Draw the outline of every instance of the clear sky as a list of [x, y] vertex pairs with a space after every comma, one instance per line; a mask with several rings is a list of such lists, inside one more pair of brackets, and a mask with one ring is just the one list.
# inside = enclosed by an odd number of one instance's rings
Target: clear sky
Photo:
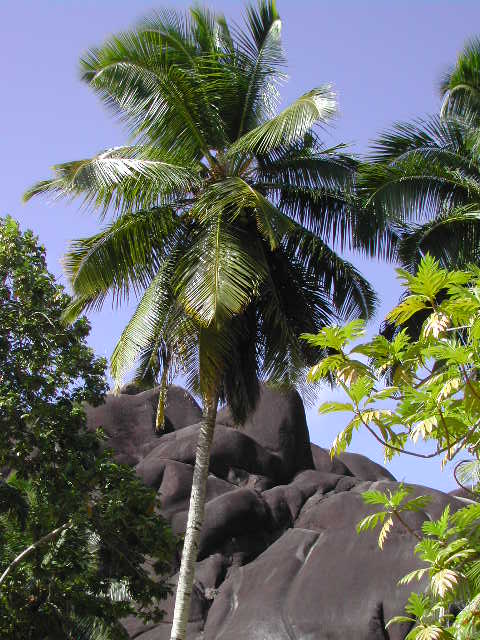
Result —
[[[88, 157], [101, 150], [125, 143], [126, 134], [89, 88], [78, 80], [78, 58], [88, 47], [98, 45], [111, 34], [134, 25], [136, 21], [151, 10], [162, 6], [187, 8], [190, 1], [101, 0], [0, 0], [0, 31], [2, 50], [0, 109], [0, 165], [2, 184], [0, 215], [10, 214], [37, 233], [46, 248], [50, 269], [63, 281], [60, 260], [69, 240], [96, 232], [100, 223], [91, 215], [78, 211], [77, 205], [36, 200], [22, 206], [21, 195], [33, 182], [49, 177], [49, 167], [56, 163]], [[278, 0], [290, 80], [283, 90], [284, 102], [289, 102], [306, 90], [324, 82], [333, 82], [339, 95], [340, 115], [329, 137], [331, 142], [348, 142], [356, 153], [367, 153], [369, 141], [395, 121], [409, 119], [438, 111], [439, 99], [437, 88], [443, 71], [452, 64], [467, 38], [480, 34], [480, 2], [475, 0]], [[394, 305], [399, 295], [391, 265], [351, 258], [376, 287], [382, 302], [377, 316], [369, 327], [373, 333], [388, 310]], [[132, 309], [106, 309], [90, 317], [93, 326], [90, 342], [97, 353], [108, 357]], [[427, 462], [402, 457], [389, 467], [400, 478], [449, 490], [455, 485], [448, 470], [441, 472], [439, 461]], [[327, 447], [345, 423], [341, 415], [320, 418], [312, 408], [307, 413], [312, 441]], [[238, 21], [244, 4], [233, 0], [210, 0], [206, 4]], [[368, 435], [356, 437], [351, 448], [382, 462], [382, 453]], [[323, 400], [332, 397], [331, 391], [325, 391]]]

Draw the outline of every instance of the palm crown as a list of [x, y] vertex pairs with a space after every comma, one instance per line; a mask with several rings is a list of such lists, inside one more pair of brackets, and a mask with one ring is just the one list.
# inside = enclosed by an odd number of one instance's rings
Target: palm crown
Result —
[[368, 205], [381, 210], [391, 223], [398, 257], [405, 267], [414, 271], [425, 253], [433, 254], [447, 268], [461, 267], [470, 262], [479, 260], [480, 218], [480, 40], [469, 42], [460, 55], [454, 68], [447, 73], [442, 82], [443, 105], [440, 114], [410, 123], [400, 123], [378, 138], [374, 146], [370, 164], [362, 166], [359, 176], [359, 188]]
[[75, 241], [64, 262], [75, 296], [70, 315], [101, 305], [110, 291], [119, 302], [131, 292], [146, 290], [112, 357], [112, 374], [118, 382], [137, 364], [140, 377], [155, 364], [159, 372], [181, 361], [190, 385], [203, 392], [215, 385], [240, 421], [256, 401], [260, 377], [292, 382], [301, 367], [309, 363], [308, 348], [297, 339], [302, 331], [314, 332], [337, 317], [370, 316], [376, 296], [360, 273], [333, 249], [347, 246], [378, 254], [389, 249], [388, 239], [378, 222], [355, 205], [354, 188], [355, 161], [336, 148], [327, 149], [313, 128], [334, 116], [337, 102], [330, 86], [318, 86], [276, 114], [284, 59], [280, 41], [281, 23], [272, 0], [247, 9], [246, 29], [230, 28], [223, 17], [195, 7], [187, 17], [171, 11], [155, 14], [133, 31], [114, 37], [82, 59], [83, 77], [130, 126], [133, 144], [104, 151], [91, 159], [55, 166], [53, 179], [36, 184], [25, 197], [46, 193], [75, 197], [106, 214], [113, 211], [113, 221], [96, 236]]

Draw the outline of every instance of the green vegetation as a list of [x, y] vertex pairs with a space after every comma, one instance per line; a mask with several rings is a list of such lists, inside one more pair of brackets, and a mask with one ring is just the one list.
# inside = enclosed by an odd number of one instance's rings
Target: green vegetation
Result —
[[[398, 272], [406, 291], [398, 306], [390, 312], [388, 319], [400, 329], [392, 342], [379, 334], [368, 342], [351, 347], [351, 343], [364, 335], [363, 323], [357, 320], [343, 327], [327, 327], [317, 335], [304, 336], [309, 343], [329, 350], [329, 355], [311, 369], [309, 376], [313, 382], [328, 375], [346, 392], [346, 402], [327, 402], [320, 407], [320, 413], [349, 412], [353, 417], [332, 445], [332, 454], [341, 452], [350, 444], [354, 431], [365, 428], [384, 446], [386, 460], [403, 453], [424, 458], [441, 456], [446, 463], [468, 454], [468, 460], [457, 463], [457, 475], [473, 477], [473, 486], [466, 491], [475, 499], [480, 489], [478, 478], [480, 447], [479, 433], [480, 423], [480, 269], [476, 267], [461, 271], [448, 271], [427, 254], [414, 276], [401, 268]], [[404, 511], [421, 510], [429, 500], [424, 495], [409, 500], [407, 488], [401, 486], [395, 494], [370, 491], [363, 494], [365, 502], [382, 508], [359, 523], [358, 530], [363, 531], [381, 525], [378, 545], [382, 547], [395, 519], [419, 540], [415, 550], [426, 566], [406, 576], [402, 581], [428, 580], [424, 594], [412, 594], [407, 609], [409, 615], [391, 621], [416, 623], [407, 639], [435, 640], [446, 638], [475, 638], [480, 631], [479, 615], [480, 609], [480, 504], [473, 503], [451, 515], [448, 508], [437, 522], [424, 522], [423, 537], [409, 527], [403, 517]], [[424, 318], [418, 338], [412, 339], [403, 325], [420, 312]], [[433, 445], [431, 453], [420, 453], [410, 446], [420, 441]], [[387, 387], [384, 383], [387, 371], [392, 381]]]
[[[451, 461], [464, 452], [470, 458], [457, 464], [457, 478], [475, 498], [479, 484], [480, 368], [480, 276], [479, 263], [480, 177], [478, 158], [480, 122], [480, 41], [471, 41], [443, 82], [441, 114], [413, 123], [398, 124], [377, 139], [368, 162], [361, 163], [345, 153], [343, 146], [325, 147], [315, 126], [327, 124], [336, 113], [336, 98], [331, 86], [317, 85], [281, 112], [277, 108], [285, 61], [281, 43], [281, 21], [273, 0], [264, 0], [246, 9], [244, 28], [230, 28], [224, 17], [194, 6], [187, 15], [162, 11], [89, 52], [81, 61], [83, 79], [129, 126], [132, 143], [54, 167], [54, 178], [33, 185], [24, 198], [45, 194], [77, 199], [110, 222], [96, 235], [74, 241], [64, 263], [75, 297], [70, 301], [46, 271], [43, 253], [29, 232], [23, 236], [10, 218], [0, 226], [0, 359], [0, 460], [9, 478], [0, 485], [0, 562], [7, 570], [0, 578], [1, 632], [5, 638], [71, 637], [86, 634], [123, 635], [117, 620], [137, 607], [155, 618], [167, 589], [163, 580], [153, 581], [143, 566], [148, 551], [161, 574], [167, 567], [173, 541], [162, 519], [153, 515], [156, 497], [100, 448], [100, 434], [86, 433], [82, 403], [99, 404], [105, 391], [104, 365], [84, 346], [89, 324], [79, 314], [101, 307], [109, 294], [119, 304], [138, 292], [143, 297], [113, 352], [110, 371], [118, 387], [126, 378], [161, 384], [156, 428], [163, 429], [166, 385], [180, 371], [204, 405], [171, 639], [184, 640], [203, 516], [210, 453], [218, 404], [227, 402], [237, 423], [243, 423], [258, 401], [261, 381], [300, 386], [307, 366], [311, 383], [331, 380], [344, 389], [347, 401], [324, 403], [321, 413], [348, 411], [353, 417], [333, 443], [332, 454], [346, 450], [356, 429], [366, 429], [383, 445], [387, 459], [400, 454]], [[403, 514], [425, 507], [425, 497], [412, 498], [402, 485], [396, 493], [366, 492], [365, 501], [380, 508], [359, 524], [359, 532], [382, 525], [378, 542], [382, 547], [395, 519], [418, 539], [417, 554], [428, 565], [403, 580], [426, 579], [426, 593], [411, 596], [403, 622], [412, 622], [411, 639], [474, 638], [479, 634], [480, 595], [480, 508], [476, 503], [423, 525], [423, 536], [408, 527]], [[371, 286], [339, 252], [346, 248], [400, 262], [405, 296], [388, 317], [389, 332], [349, 349], [362, 336], [377, 302]], [[421, 439], [432, 445], [431, 453], [420, 453], [411, 446]], [[344, 328], [330, 324], [351, 320]]]
[[[99, 405], [105, 391], [104, 360], [95, 358], [85, 341], [90, 329], [85, 317], [66, 327], [60, 319], [70, 300], [46, 269], [44, 252], [30, 231], [22, 234], [12, 218], [0, 219], [0, 466], [3, 478], [0, 482], [0, 635], [5, 640], [83, 639], [95, 640], [126, 637], [118, 619], [140, 608], [140, 614], [156, 619], [161, 613], [161, 601], [169, 591], [162, 574], [167, 571], [174, 548], [174, 540], [162, 518], [153, 514], [157, 496], [137, 479], [132, 469], [115, 463], [110, 454], [101, 450], [101, 434], [86, 432], [83, 402]], [[151, 574], [143, 567], [148, 555], [152, 568]]]
[[412, 123], [398, 123], [374, 143], [369, 163], [362, 166], [358, 179], [359, 192], [368, 207], [389, 219], [399, 262], [413, 272], [427, 251], [447, 268], [461, 268], [479, 260], [480, 218], [480, 169], [478, 159], [478, 139], [480, 124], [480, 40], [473, 40], [460, 55], [456, 65], [445, 77], [442, 84], [443, 104], [441, 113]]
[[[227, 401], [237, 422], [242, 423], [258, 401], [260, 379], [287, 385], [296, 384], [319, 353], [298, 339], [301, 332], [314, 331], [339, 317], [369, 317], [377, 301], [371, 287], [355, 268], [336, 253], [333, 246], [352, 247], [376, 256], [389, 251], [390, 240], [380, 216], [365, 213], [359, 206], [354, 189], [356, 162], [342, 153], [342, 145], [328, 149], [318, 137], [315, 125], [327, 123], [336, 112], [336, 98], [330, 86], [317, 86], [278, 113], [278, 87], [283, 77], [284, 58], [281, 45], [281, 22], [273, 0], [264, 0], [246, 10], [245, 29], [230, 29], [224, 17], [196, 7], [186, 15], [174, 12], [156, 13], [132, 31], [114, 37], [82, 59], [83, 79], [128, 122], [135, 144], [106, 151], [93, 158], [56, 166], [54, 179], [37, 183], [24, 197], [51, 193], [68, 197], [82, 197], [84, 204], [116, 217], [110, 225], [93, 237], [76, 241], [66, 258], [66, 270], [76, 296], [66, 316], [73, 319], [83, 310], [101, 306], [108, 292], [121, 302], [132, 291], [147, 289], [112, 356], [111, 373], [118, 382], [136, 368], [138, 379], [153, 372], [160, 377], [163, 397], [170, 370], [180, 366], [192, 390], [202, 397], [204, 414], [198, 445], [190, 511], [183, 552], [172, 638], [184, 640], [204, 508], [206, 480], [218, 402]], [[156, 426], [163, 427], [162, 400]]]

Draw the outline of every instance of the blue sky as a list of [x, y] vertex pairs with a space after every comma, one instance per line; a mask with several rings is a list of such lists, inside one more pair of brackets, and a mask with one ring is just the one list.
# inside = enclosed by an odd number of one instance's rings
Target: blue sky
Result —
[[[60, 259], [70, 240], [96, 232], [101, 224], [93, 215], [78, 211], [78, 204], [48, 203], [41, 199], [22, 206], [21, 195], [34, 181], [49, 177], [49, 167], [56, 163], [87, 157], [101, 150], [126, 142], [126, 133], [87, 86], [79, 82], [78, 59], [90, 46], [98, 45], [111, 34], [132, 26], [150, 10], [164, 6], [186, 9], [191, 3], [184, 1], [154, 3], [138, 0], [0, 0], [0, 28], [3, 53], [0, 132], [2, 189], [0, 215], [10, 214], [37, 233], [46, 248], [50, 268], [63, 283]], [[327, 139], [333, 143], [348, 142], [355, 153], [367, 153], [369, 141], [395, 121], [413, 119], [439, 110], [438, 84], [442, 74], [455, 60], [466, 39], [480, 33], [480, 3], [476, 0], [278, 0], [290, 79], [283, 89], [283, 101], [288, 103], [304, 91], [323, 82], [332, 82], [337, 89], [341, 113]], [[392, 266], [352, 256], [352, 260], [374, 284], [382, 303], [369, 331], [374, 332], [387, 311], [395, 304], [399, 293]], [[389, 466], [396, 477], [448, 490], [455, 486], [449, 470], [441, 472], [439, 461], [428, 462], [402, 457]], [[90, 342], [97, 353], [108, 357], [132, 309], [115, 310], [107, 307], [100, 313], [90, 315], [93, 327]], [[312, 441], [327, 447], [346, 420], [340, 415], [319, 418], [314, 407], [307, 412]], [[354, 439], [352, 448], [382, 462], [382, 452], [369, 435], [363, 434]], [[212, 0], [206, 4], [236, 20], [240, 19], [243, 2]], [[321, 399], [332, 398], [331, 391], [325, 390]]]

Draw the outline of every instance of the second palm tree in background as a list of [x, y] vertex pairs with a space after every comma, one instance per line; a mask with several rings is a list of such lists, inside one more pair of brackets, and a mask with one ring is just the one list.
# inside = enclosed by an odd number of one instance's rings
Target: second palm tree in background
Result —
[[359, 177], [359, 187], [368, 206], [390, 220], [393, 233], [397, 235], [397, 255], [402, 265], [411, 271], [415, 271], [423, 255], [430, 252], [445, 268], [461, 268], [470, 262], [479, 262], [480, 255], [480, 39], [467, 43], [454, 68], [446, 74], [441, 86], [443, 102], [440, 114], [410, 123], [396, 124], [392, 130], [380, 136], [374, 145], [370, 164], [363, 165]]

